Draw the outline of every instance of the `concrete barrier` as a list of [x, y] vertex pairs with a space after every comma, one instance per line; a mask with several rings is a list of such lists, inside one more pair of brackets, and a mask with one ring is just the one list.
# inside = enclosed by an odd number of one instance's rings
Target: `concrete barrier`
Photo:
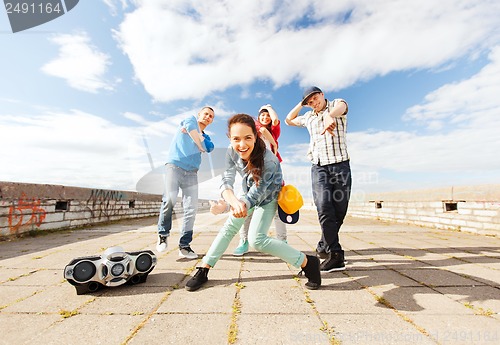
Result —
[[475, 186], [454, 186], [441, 188], [409, 191], [363, 194], [354, 194], [351, 199], [348, 213], [353, 216], [376, 219], [436, 228], [472, 232], [481, 234], [500, 235], [500, 185], [477, 185]]
[[[135, 192], [71, 187], [59, 185], [52, 185], [0, 182], [0, 237], [16, 236], [31, 231], [69, 229], [104, 222], [158, 215], [162, 195], [147, 194]], [[500, 235], [500, 185], [485, 185], [481, 186], [457, 186], [423, 190], [366, 194], [354, 193], [351, 198], [348, 214], [355, 217], [370, 218], [442, 229], [466, 231], [483, 234]], [[199, 200], [199, 212], [206, 212], [210, 209], [208, 200]], [[174, 212], [182, 212], [182, 203], [177, 202]], [[307, 209], [316, 209], [311, 201], [303, 206]]]
[[[105, 222], [143, 217], [158, 216], [161, 200], [161, 195], [112, 190], [82, 188], [57, 185], [0, 182], [0, 237], [18, 236], [27, 232], [49, 230], [68, 229]], [[200, 200], [200, 210], [207, 210], [209, 205], [207, 200]], [[173, 212], [182, 212], [182, 204], [178, 202]]]

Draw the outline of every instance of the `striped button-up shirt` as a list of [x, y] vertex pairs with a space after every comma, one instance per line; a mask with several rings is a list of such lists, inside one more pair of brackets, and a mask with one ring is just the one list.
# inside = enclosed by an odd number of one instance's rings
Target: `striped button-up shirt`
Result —
[[[316, 113], [312, 110], [307, 112], [303, 115], [297, 117], [300, 126], [308, 128], [310, 136], [310, 142], [307, 155], [312, 163], [322, 166], [349, 160], [349, 156], [347, 150], [346, 139], [347, 115], [347, 102], [342, 99], [335, 99], [331, 101], [326, 100], [326, 107], [323, 111]], [[328, 116], [329, 112], [338, 102], [344, 102], [346, 105], [346, 111], [342, 116], [334, 118], [336, 125], [333, 136], [327, 131], [324, 135], [320, 134], [324, 129], [323, 117]]]

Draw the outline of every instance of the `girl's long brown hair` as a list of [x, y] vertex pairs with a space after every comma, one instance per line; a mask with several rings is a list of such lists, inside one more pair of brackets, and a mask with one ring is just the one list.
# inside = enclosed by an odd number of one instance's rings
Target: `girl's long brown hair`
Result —
[[230, 131], [233, 124], [240, 123], [248, 126], [251, 128], [256, 140], [253, 151], [251, 152], [247, 166], [247, 171], [251, 173], [257, 186], [260, 180], [261, 175], [264, 165], [264, 156], [266, 149], [265, 143], [263, 141], [259, 136], [256, 128], [255, 121], [250, 115], [246, 114], [236, 114], [231, 117], [228, 121], [228, 136], [230, 136]]

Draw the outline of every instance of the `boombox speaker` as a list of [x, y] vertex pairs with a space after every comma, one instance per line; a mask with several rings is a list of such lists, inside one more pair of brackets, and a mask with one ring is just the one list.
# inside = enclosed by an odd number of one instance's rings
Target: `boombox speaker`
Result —
[[100, 256], [91, 256], [75, 258], [64, 268], [64, 278], [71, 284], [75, 286], [78, 295], [84, 294], [90, 292], [95, 292], [104, 286], [113, 287], [125, 284], [136, 284], [145, 282], [148, 275], [156, 265], [157, 259], [154, 253], [151, 250], [131, 252], [124, 252], [123, 248], [119, 247], [110, 247]]

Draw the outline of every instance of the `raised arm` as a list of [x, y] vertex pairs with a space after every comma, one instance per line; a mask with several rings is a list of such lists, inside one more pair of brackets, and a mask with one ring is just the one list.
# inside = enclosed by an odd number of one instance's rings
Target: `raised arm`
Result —
[[300, 124], [297, 119], [296, 119], [299, 113], [303, 106], [302, 107], [302, 102], [299, 102], [288, 114], [285, 119], [285, 123], [290, 126], [300, 126]]
[[278, 115], [277, 114], [270, 104], [268, 104], [263, 106], [259, 109], [259, 113], [264, 109], [266, 109], [268, 112], [271, 118], [271, 124], [274, 126], [278, 125], [279, 121]]

